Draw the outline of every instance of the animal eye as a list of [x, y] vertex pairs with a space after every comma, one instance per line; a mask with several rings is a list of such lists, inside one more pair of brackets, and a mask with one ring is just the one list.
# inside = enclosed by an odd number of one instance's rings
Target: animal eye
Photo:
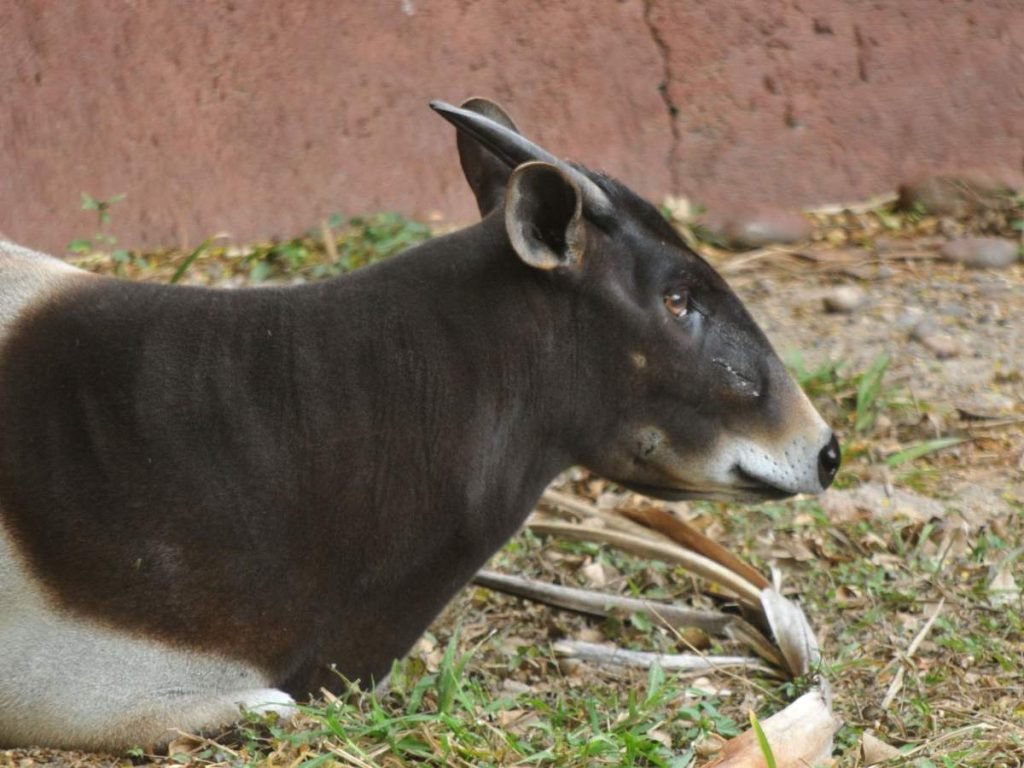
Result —
[[667, 310], [673, 315], [679, 318], [686, 316], [689, 310], [689, 294], [687, 290], [683, 288], [674, 288], [667, 291], [663, 298], [664, 304]]

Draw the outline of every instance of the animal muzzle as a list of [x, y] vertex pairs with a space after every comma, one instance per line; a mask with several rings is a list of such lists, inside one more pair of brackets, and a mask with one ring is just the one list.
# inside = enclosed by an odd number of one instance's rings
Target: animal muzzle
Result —
[[724, 455], [718, 460], [729, 467], [728, 473], [732, 478], [732, 485], [740, 494], [768, 498], [778, 498], [801, 493], [821, 493], [832, 483], [840, 465], [841, 453], [838, 441], [833, 433], [825, 425], [813, 436], [799, 435], [774, 443], [738, 438], [727, 439], [721, 447]]
[[719, 444], [719, 468], [729, 465], [739, 487], [749, 486], [749, 491], [762, 496], [785, 496], [803, 493], [814, 494], [822, 492], [832, 484], [841, 463], [840, 445], [835, 435], [799, 386], [786, 374], [775, 386], [775, 412], [757, 428], [724, 434]]

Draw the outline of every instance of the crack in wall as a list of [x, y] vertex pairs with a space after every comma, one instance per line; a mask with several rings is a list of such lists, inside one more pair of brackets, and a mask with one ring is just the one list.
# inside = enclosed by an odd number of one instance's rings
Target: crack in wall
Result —
[[654, 0], [643, 0], [643, 19], [660, 58], [662, 66], [662, 78], [658, 86], [658, 91], [665, 108], [669, 123], [671, 141], [667, 157], [671, 194], [678, 194], [680, 190], [680, 176], [677, 160], [680, 141], [679, 110], [673, 101], [670, 90], [672, 79], [670, 47], [652, 17]]

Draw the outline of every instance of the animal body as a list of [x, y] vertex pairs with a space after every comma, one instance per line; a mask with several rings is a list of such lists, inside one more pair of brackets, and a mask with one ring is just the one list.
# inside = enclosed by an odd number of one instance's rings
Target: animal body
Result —
[[179, 729], [198, 731], [233, 721], [242, 707], [286, 711], [294, 701], [347, 678], [379, 682], [451, 597], [518, 528], [555, 474], [576, 463], [654, 497], [755, 500], [818, 492], [830, 483], [839, 463], [838, 444], [732, 291], [651, 206], [614, 180], [557, 159], [522, 137], [506, 114], [491, 102], [475, 98], [459, 108], [437, 103], [434, 108], [456, 125], [461, 163], [482, 212], [481, 222], [344, 277], [304, 286], [231, 291], [132, 283], [92, 275], [15, 245], [0, 244], [0, 744], [107, 749], [159, 744]]

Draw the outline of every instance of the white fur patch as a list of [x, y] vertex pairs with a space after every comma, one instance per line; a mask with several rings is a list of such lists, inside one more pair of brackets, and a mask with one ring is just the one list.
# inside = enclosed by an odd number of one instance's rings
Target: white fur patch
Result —
[[792, 386], [795, 396], [791, 411], [793, 426], [788, 432], [772, 441], [758, 441], [736, 436], [727, 436], [722, 439], [715, 460], [721, 475], [728, 474], [733, 467], [738, 467], [746, 474], [770, 485], [793, 494], [802, 493], [816, 494], [824, 491], [819, 474], [820, 456], [832, 437], [832, 432], [805, 395], [794, 382]]
[[90, 274], [77, 269], [57, 259], [6, 241], [0, 241], [0, 341], [6, 331], [25, 309], [44, 299], [69, 279], [88, 278]]
[[238, 661], [171, 647], [64, 614], [52, 606], [23, 566], [10, 538], [0, 524], [0, 746], [39, 746], [117, 750], [137, 746], [150, 747], [164, 743], [181, 731], [194, 733], [226, 725], [240, 718], [240, 707], [252, 711], [273, 711], [286, 716], [294, 714], [293, 701], [286, 693], [269, 687], [269, 679], [258, 670]]

